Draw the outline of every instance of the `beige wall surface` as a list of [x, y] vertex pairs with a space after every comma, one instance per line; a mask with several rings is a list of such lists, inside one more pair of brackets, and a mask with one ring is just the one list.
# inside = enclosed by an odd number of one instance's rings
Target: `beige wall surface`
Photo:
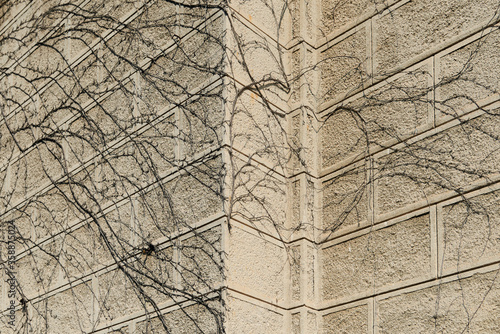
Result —
[[231, 2], [142, 0], [17, 0], [0, 2], [0, 262], [0, 333], [367, 333], [500, 333], [500, 203], [499, 2], [495, 0], [235, 0]]

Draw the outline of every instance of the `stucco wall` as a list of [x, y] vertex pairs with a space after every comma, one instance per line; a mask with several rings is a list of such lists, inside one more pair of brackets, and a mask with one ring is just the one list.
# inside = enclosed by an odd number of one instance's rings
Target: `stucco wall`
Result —
[[[18, 304], [16, 319], [25, 319], [35, 333], [163, 333], [165, 325], [175, 333], [216, 333], [223, 327], [226, 333], [499, 333], [499, 271], [500, 159], [498, 86], [499, 64], [498, 1], [378, 0], [234, 1], [228, 3], [227, 16], [218, 10], [174, 6], [167, 2], [155, 1], [143, 15], [143, 1], [83, 2], [82, 7], [94, 5], [135, 27], [154, 44], [116, 30], [109, 33], [104, 46], [91, 43], [96, 37], [77, 31], [54, 47], [41, 46], [33, 50], [10, 39], [1, 46], [0, 65], [31, 79], [58, 72], [53, 80], [40, 79], [39, 94], [19, 75], [0, 75], [6, 115], [0, 125], [0, 165], [2, 222], [14, 221], [21, 239], [16, 248], [19, 285], [29, 302], [26, 310]], [[9, 129], [49, 110], [55, 127], [81, 134], [84, 139], [64, 134], [58, 138], [67, 165], [61, 166], [47, 144], [21, 152], [8, 135]], [[155, 312], [119, 268], [97, 225], [116, 235], [108, 240], [119, 256], [131, 258], [133, 268], [153, 275], [164, 286], [189, 298], [146, 290], [160, 308]], [[93, 224], [65, 196], [71, 189], [52, 185], [67, 169], [81, 183], [87, 185], [104, 200]], [[83, 120], [67, 115], [71, 102], [54, 112], [54, 107], [73, 85], [72, 98], [97, 124], [108, 147], [103, 154], [102, 140], [92, 141]], [[0, 6], [11, 15], [0, 18], [0, 35], [13, 34], [14, 23], [37, 14], [39, 3], [18, 1], [14, 7]], [[3, 311], [1, 332], [8, 332], [8, 300], [4, 273], [1, 304]], [[41, 134], [22, 130], [15, 137], [28, 148]], [[81, 206], [93, 212], [93, 197], [80, 195]], [[55, 26], [52, 20], [31, 37], [33, 42]], [[175, 34], [157, 27], [156, 19], [175, 27]], [[73, 75], [63, 74], [64, 60], [69, 62]], [[155, 244], [153, 257], [144, 246]], [[78, 18], [60, 22], [70, 27]], [[153, 160], [155, 172], [143, 165]], [[113, 52], [133, 61], [121, 61]], [[148, 287], [147, 276], [139, 281]], [[107, 34], [97, 26], [90, 29]]]
[[498, 254], [495, 227], [498, 223], [498, 136], [499, 122], [497, 108], [497, 67], [498, 29], [493, 26], [498, 18], [498, 1], [396, 1], [374, 4], [370, 1], [323, 1], [318, 22], [321, 32], [317, 40], [318, 58], [324, 60], [319, 79], [319, 103], [317, 112], [324, 117], [318, 135], [320, 192], [322, 196], [319, 245], [319, 272], [316, 277], [320, 286], [315, 305], [321, 319], [319, 325], [324, 333], [421, 333], [442, 332], [495, 333], [500, 329], [500, 323], [494, 314], [498, 313]]
[[[223, 215], [221, 151], [223, 110], [221, 77], [216, 69], [221, 66], [222, 50], [219, 41], [223, 34], [221, 12], [216, 10], [182, 9], [162, 1], [16, 1], [0, 6], [9, 14], [1, 19], [2, 48], [1, 52], [2, 164], [1, 208], [2, 222], [2, 245], [1, 334], [28, 331], [34, 333], [157, 333], [165, 330], [159, 322], [158, 313], [174, 333], [188, 333], [196, 330], [215, 331], [221, 322], [221, 242]], [[15, 262], [16, 296], [9, 297], [7, 226], [11, 222], [15, 228]], [[15, 306], [15, 319], [12, 326], [9, 307], [12, 301]], [[176, 41], [169, 34], [174, 23], [178, 25]]]

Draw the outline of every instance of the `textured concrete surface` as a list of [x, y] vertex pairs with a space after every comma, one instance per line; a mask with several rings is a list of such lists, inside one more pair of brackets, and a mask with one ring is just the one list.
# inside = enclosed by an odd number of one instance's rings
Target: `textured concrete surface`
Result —
[[497, 272], [483, 274], [477, 274], [467, 278], [412, 292], [405, 293], [399, 296], [381, 300], [378, 309], [378, 333], [386, 333], [429, 332], [438, 331], [445, 333], [452, 333], [464, 331], [474, 333], [496, 333], [499, 329], [500, 323], [497, 317], [493, 316], [498, 310], [499, 291], [498, 287]]
[[353, 295], [365, 295], [389, 285], [406, 281], [416, 278], [424, 278], [430, 276], [431, 265], [430, 234], [430, 223], [428, 214], [399, 223], [390, 226], [327, 248], [322, 250], [322, 276], [321, 280], [322, 288], [322, 299], [340, 299]]
[[[3, 114], [18, 110], [0, 122], [0, 211], [2, 223], [15, 220], [19, 237], [14, 246], [22, 255], [16, 259], [19, 293], [30, 302], [14, 309], [18, 327], [9, 326], [8, 275], [1, 270], [0, 333], [16, 333], [22, 330], [32, 333], [167, 333], [215, 333], [309, 334], [324, 333], [500, 333], [499, 308], [500, 215], [499, 66], [498, 0], [274, 0], [230, 1], [227, 14], [154, 0], [146, 13], [140, 15], [144, 1], [84, 1], [81, 7], [118, 20], [130, 14], [130, 33], [120, 32], [93, 46], [96, 35], [85, 33], [89, 29], [101, 35], [107, 30], [82, 16], [65, 19], [64, 26], [82, 28], [56, 44], [40, 45], [17, 64], [12, 60], [30, 49], [33, 42], [52, 29], [63, 14], [54, 12], [24, 45], [14, 38], [0, 41], [0, 68], [11, 69], [22, 76], [7, 79], [0, 71], [0, 108]], [[17, 30], [27, 15], [37, 15], [61, 0], [31, 2], [18, 0], [0, 5], [0, 36], [22, 37], [26, 29]], [[57, 128], [79, 136], [61, 135], [57, 142], [36, 143], [42, 132]], [[84, 105], [82, 113], [102, 130], [98, 137], [84, 120], [68, 117], [75, 104]], [[77, 189], [62, 181], [57, 189], [48, 185], [64, 175], [66, 167], [83, 187]], [[53, 74], [66, 66], [69, 62], [73, 74], [45, 82], [45, 74]], [[65, 194], [75, 194], [87, 214], [82, 214]], [[126, 256], [129, 278], [115, 261]], [[43, 131], [31, 125], [50, 115]], [[71, 96], [59, 110], [53, 111], [69, 91]], [[0, 251], [4, 265], [8, 250], [3, 242]], [[2, 225], [0, 238], [9, 232]]]
[[346, 333], [363, 334], [368, 332], [368, 309], [367, 305], [363, 305], [331, 313], [323, 316], [323, 331], [320, 333]]
[[442, 250], [442, 263], [440, 269], [446, 272], [466, 269], [474, 266], [480, 263], [486, 263], [495, 259], [499, 251], [499, 232], [498, 222], [500, 218], [500, 195], [497, 191], [448, 205], [442, 208], [442, 223], [439, 243], [444, 246]]
[[352, 169], [333, 177], [331, 180], [324, 182], [322, 186], [323, 202], [323, 228], [327, 230], [334, 230], [340, 227], [351, 225], [356, 225], [368, 219], [368, 197], [366, 183], [366, 169], [363, 167]]
[[367, 33], [365, 27], [361, 26], [359, 30], [322, 52], [321, 55], [320, 71], [321, 75], [321, 96], [324, 102], [341, 99], [347, 94], [362, 87], [367, 78], [367, 41], [366, 43]]

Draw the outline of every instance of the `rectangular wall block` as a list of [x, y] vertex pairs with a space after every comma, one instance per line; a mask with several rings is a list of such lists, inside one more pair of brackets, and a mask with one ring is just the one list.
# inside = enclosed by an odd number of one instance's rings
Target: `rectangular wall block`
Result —
[[382, 290], [390, 285], [407, 282], [419, 278], [425, 279], [430, 276], [431, 264], [431, 235], [429, 215], [425, 214], [363, 235], [323, 249], [322, 254], [321, 295], [323, 300], [344, 300], [358, 296], [366, 295]]

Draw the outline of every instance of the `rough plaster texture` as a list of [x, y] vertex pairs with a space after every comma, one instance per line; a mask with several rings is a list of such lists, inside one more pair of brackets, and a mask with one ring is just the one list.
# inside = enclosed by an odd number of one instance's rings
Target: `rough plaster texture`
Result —
[[[500, 42], [499, 31], [494, 31], [480, 41], [476, 41], [451, 52], [440, 59], [439, 70], [439, 82], [443, 84], [438, 88], [439, 104], [437, 105], [441, 116], [461, 114], [464, 107], [472, 104], [472, 99], [480, 101], [489, 96], [496, 91], [498, 91], [498, 74], [500, 70], [498, 63], [494, 55]], [[463, 73], [459, 80], [451, 80], [449, 79], [461, 72]]]
[[500, 324], [497, 317], [491, 316], [498, 311], [499, 290], [498, 285], [497, 272], [483, 274], [477, 274], [463, 279], [416, 291], [407, 293], [380, 301], [378, 308], [379, 333], [385, 333], [430, 332], [437, 331], [445, 333], [465, 332], [476, 333], [494, 333], [498, 331]]
[[[500, 249], [498, 172], [500, 160], [498, 106], [483, 106], [498, 99], [499, 29], [479, 30], [497, 21], [498, 0], [425, 0], [318, 0], [230, 1], [231, 27], [224, 16], [212, 17], [202, 8], [195, 13], [165, 1], [156, 1], [145, 15], [130, 24], [139, 32], [133, 36], [117, 34], [108, 40], [105, 50], [86, 55], [82, 52], [94, 38], [76, 30], [67, 45], [51, 45], [65, 51], [58, 55], [49, 44], [35, 49], [19, 64], [13, 64], [14, 55], [29, 48], [12, 38], [1, 43], [0, 68], [12, 66], [29, 79], [61, 69], [66, 60], [72, 60], [73, 77], [61, 77], [44, 88], [45, 80], [1, 80], [0, 87], [12, 100], [25, 103], [24, 109], [0, 124], [0, 207], [3, 220], [16, 220], [19, 234], [29, 242], [15, 247], [31, 249], [17, 260], [19, 285], [29, 301], [31, 333], [164, 333], [162, 322], [116, 265], [104, 246], [103, 235], [122, 255], [155, 240], [163, 245], [154, 258], [143, 254], [132, 261], [131, 266], [154, 276], [164, 285], [195, 299], [222, 286], [224, 293], [205, 304], [174, 303], [171, 296], [149, 288], [150, 278], [140, 277], [152, 299], [162, 307], [163, 319], [171, 333], [217, 333], [214, 310], [223, 314], [225, 333], [496, 333], [500, 332], [498, 271]], [[82, 222], [83, 217], [58, 191], [43, 188], [65, 172], [56, 159], [63, 155], [76, 177], [103, 201], [104, 215], [98, 217], [102, 232]], [[9, 130], [27, 121], [41, 120], [71, 91], [72, 98], [51, 116], [54, 122], [81, 136], [64, 138], [66, 149], [48, 145], [29, 151], [38, 135], [25, 129], [9, 137]], [[218, 83], [207, 89], [209, 93], [186, 100], [188, 90], [200, 89], [218, 76], [209, 70], [223, 64], [227, 81], [238, 87], [256, 81], [282, 83], [286, 89], [245, 90], [234, 105], [235, 87]], [[115, 18], [137, 11], [143, 1], [98, 0], [82, 5]], [[29, 1], [0, 4], [0, 35], [22, 36], [28, 32], [8, 23]], [[81, 120], [67, 119], [72, 103], [89, 104], [86, 115], [100, 126], [102, 140], [97, 140]], [[107, 163], [95, 158], [104, 141], [112, 142], [120, 128], [135, 138], [141, 149], [123, 143], [106, 152]], [[156, 57], [154, 64], [143, 73], [130, 75], [134, 67], [114, 56], [113, 51], [137, 62]], [[6, 274], [2, 274], [0, 332], [16, 332], [6, 325]], [[217, 38], [204, 38], [199, 32], [184, 36], [199, 18]], [[172, 47], [159, 56], [151, 41], [173, 42], [182, 44], [185, 54]], [[64, 24], [105, 33], [103, 28], [75, 17]], [[33, 42], [52, 29], [58, 16], [54, 15], [28, 39]], [[179, 26], [175, 34], [156, 26], [157, 20]], [[21, 214], [11, 209], [23, 200], [35, 198]], [[32, 9], [34, 14], [62, 1], [44, 1]], [[123, 87], [103, 97], [99, 95], [123, 78]], [[235, 147], [233, 165], [229, 164], [223, 145]], [[239, 172], [222, 182], [220, 176], [233, 168]], [[96, 210], [89, 196], [81, 199], [89, 210]], [[196, 156], [203, 164], [182, 165]], [[154, 173], [161, 175], [161, 182], [151, 185]], [[147, 163], [146, 155], [156, 163], [154, 172]], [[0, 107], [12, 111], [16, 106], [7, 102]], [[102, 66], [112, 70], [114, 76], [106, 76]], [[25, 311], [18, 308], [15, 315], [21, 320]], [[205, 66], [180, 66], [193, 61]], [[451, 119], [463, 114], [462, 123]], [[218, 153], [203, 158], [212, 149]], [[176, 78], [168, 82], [158, 77]], [[131, 241], [123, 247], [119, 240]], [[97, 96], [100, 104], [90, 103]]]
[[440, 235], [440, 243], [444, 246], [442, 250], [442, 264], [440, 269], [446, 272], [450, 271], [463, 270], [471, 267], [479, 263], [484, 263], [490, 261], [495, 258], [499, 251], [499, 238], [500, 200], [498, 191], [497, 191], [452, 204], [443, 207], [442, 212], [442, 233]]
[[[168, 327], [172, 329], [171, 333], [182, 334], [212, 332], [217, 329], [210, 326], [210, 313], [206, 308], [199, 306], [189, 306], [180, 310], [172, 310], [165, 318]], [[163, 327], [158, 318], [151, 318], [138, 323], [136, 327], [136, 333], [144, 334], [163, 333]], [[195, 322], [189, 321], [190, 318], [196, 320]]]
[[[497, 312], [495, 286], [499, 253], [496, 244], [498, 200], [495, 186], [465, 197], [442, 202], [477, 184], [495, 184], [493, 177], [498, 169], [497, 136], [499, 125], [495, 106], [444, 126], [436, 127], [453, 117], [469, 113], [487, 101], [496, 101], [498, 95], [497, 56], [493, 54], [498, 47], [498, 30], [479, 30], [496, 21], [496, 2], [444, 1], [401, 1], [380, 3], [368, 1], [322, 1], [320, 20], [321, 42], [326, 44], [320, 54], [326, 65], [321, 70], [320, 85], [323, 119], [318, 144], [323, 181], [321, 189], [323, 215], [320, 226], [327, 230], [324, 236], [332, 239], [320, 251], [320, 283], [319, 297], [325, 310], [321, 321], [323, 333], [367, 333], [496, 332], [498, 325], [493, 313]], [[338, 69], [333, 65], [341, 55], [342, 45], [350, 44], [358, 62]], [[429, 208], [413, 217], [389, 219], [407, 214], [419, 208]], [[362, 72], [374, 74], [373, 85], [359, 78]], [[377, 81], [395, 71], [399, 72], [385, 81]], [[483, 266], [483, 273], [465, 273]], [[348, 207], [357, 199], [361, 205]], [[347, 77], [348, 70], [357, 75]], [[411, 290], [401, 290], [412, 284]], [[434, 283], [425, 286], [430, 278]], [[361, 93], [353, 94], [366, 87]], [[440, 281], [446, 275], [448, 280]]]
[[359, 30], [327, 49], [321, 53], [322, 62], [320, 63], [321, 69], [321, 95], [324, 100], [321, 102], [327, 102], [331, 100], [337, 100], [343, 97], [347, 94], [359, 89], [367, 79], [367, 41], [366, 43], [367, 33], [365, 27], [361, 26]]
[[351, 225], [358, 225], [368, 219], [368, 199], [366, 183], [366, 171], [365, 166], [349, 170], [323, 183], [322, 187], [323, 199], [323, 228], [327, 230], [332, 230]]
[[355, 98], [328, 115], [321, 129], [321, 146], [320, 151], [322, 159], [322, 166], [326, 167], [349, 158], [355, 158], [363, 155], [368, 147], [383, 146], [396, 137], [404, 138], [417, 132], [417, 128], [429, 123], [429, 110], [433, 106], [426, 100], [430, 91], [429, 84], [432, 77], [427, 65], [415, 70], [409, 71], [395, 80], [391, 81], [372, 91], [364, 92]]
[[442, 2], [438, 7], [433, 0], [424, 0], [420, 1], [409, 1], [393, 11], [387, 13], [375, 21], [377, 33], [376, 37], [375, 60], [377, 73], [389, 72], [393, 67], [400, 66], [411, 59], [420, 55], [468, 30], [489, 23], [492, 19], [498, 4], [495, 0], [467, 1], [454, 0]]
[[[479, 181], [498, 171], [499, 161], [497, 146], [500, 146], [493, 133], [498, 129], [496, 116], [499, 111], [493, 110], [490, 115], [486, 114], [442, 131], [435, 135], [405, 147], [399, 152], [381, 157], [378, 162], [380, 171], [377, 175], [378, 187], [377, 205], [380, 212], [393, 210], [418, 201], [428, 201], [434, 195], [458, 188], [462, 188], [473, 182]], [[419, 163], [425, 158], [431, 162], [427, 164]]]
[[430, 245], [430, 223], [428, 215], [423, 215], [370, 233], [327, 248], [323, 249], [321, 266], [322, 272], [322, 298], [326, 300], [331, 299], [339, 299], [354, 295], [366, 295], [373, 291], [378, 291], [391, 284], [408, 281], [414, 278], [423, 278], [428, 277], [431, 269], [430, 260], [431, 256]]
[[275, 311], [262, 306], [253, 304], [230, 296], [229, 301], [228, 310], [228, 332], [236, 333], [235, 332], [248, 334], [252, 333], [267, 332], [271, 333], [274, 332], [282, 332], [284, 325], [283, 315]]
[[323, 322], [324, 324], [322, 333], [349, 333], [358, 334], [367, 333], [368, 327], [368, 305], [363, 305], [339, 311], [334, 312], [323, 316]]
[[[283, 299], [283, 287], [284, 267], [283, 260], [285, 255], [283, 248], [249, 233], [235, 228], [235, 230], [231, 239], [228, 268], [228, 279], [236, 284], [250, 288], [256, 292], [273, 299], [274, 301]], [[253, 268], [260, 268], [259, 272], [255, 272]]]

